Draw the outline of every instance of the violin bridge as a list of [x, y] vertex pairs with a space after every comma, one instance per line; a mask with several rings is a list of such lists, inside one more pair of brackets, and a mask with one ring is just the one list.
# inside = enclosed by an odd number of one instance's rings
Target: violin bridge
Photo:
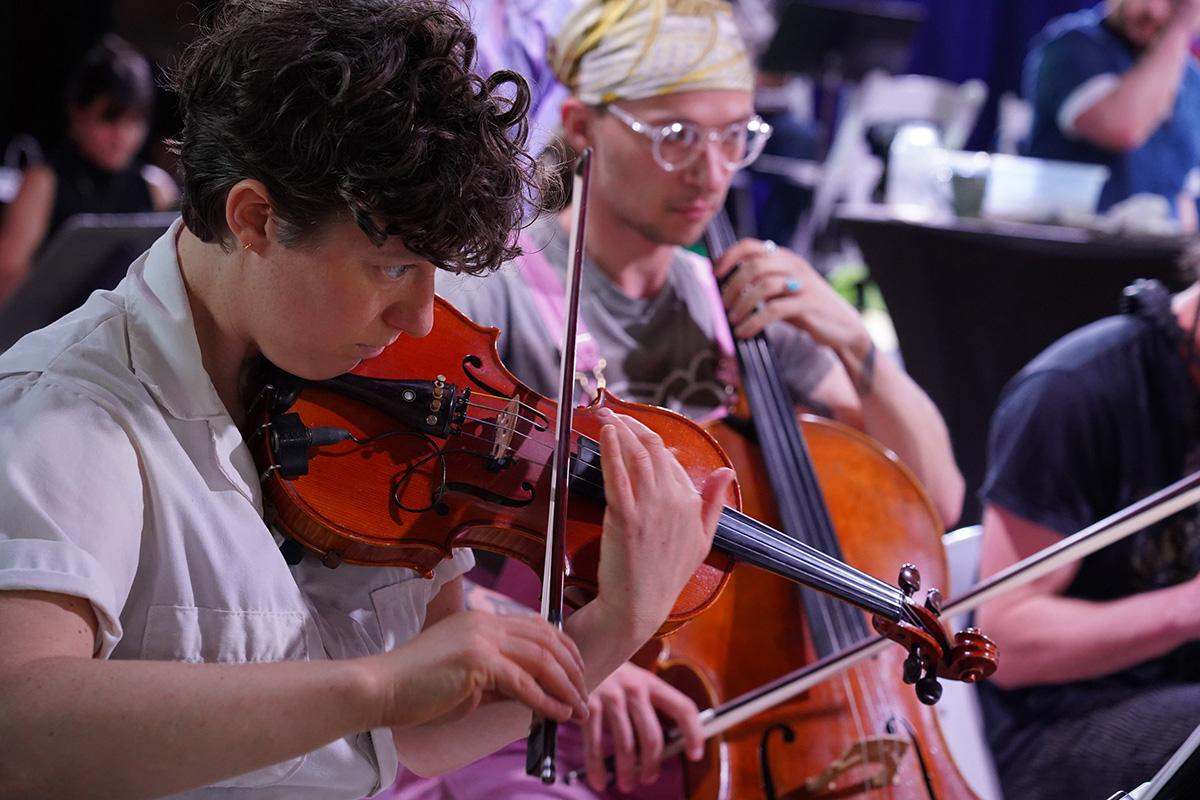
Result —
[[899, 778], [899, 767], [910, 743], [902, 737], [881, 736], [864, 740], [849, 746], [844, 754], [833, 762], [822, 772], [806, 780], [802, 788], [790, 797], [801, 798], [817, 798], [834, 792], [840, 778], [853, 769], [877, 764], [878, 770], [864, 781], [855, 779], [854, 784], [873, 789], [879, 789], [896, 784]]
[[520, 416], [520, 402], [518, 398], [514, 397], [509, 399], [504, 409], [496, 417], [494, 440], [491, 453], [492, 462], [503, 465], [512, 454], [511, 444]]

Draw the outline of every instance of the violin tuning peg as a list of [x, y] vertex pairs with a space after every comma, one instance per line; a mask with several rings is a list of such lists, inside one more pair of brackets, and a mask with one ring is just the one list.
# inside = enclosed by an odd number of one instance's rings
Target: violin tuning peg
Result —
[[940, 616], [941, 610], [943, 603], [943, 598], [940, 592], [937, 588], [931, 588], [927, 593], [924, 605], [931, 612], [936, 616]]
[[913, 685], [920, 679], [923, 668], [922, 662], [914, 649], [904, 661], [902, 667], [902, 678], [906, 684]]
[[942, 695], [943, 688], [934, 673], [931, 670], [925, 677], [916, 682], [916, 694], [921, 703], [932, 706], [937, 703]]
[[897, 582], [900, 589], [909, 597], [919, 590], [920, 586], [920, 573], [916, 566], [910, 563], [905, 563], [900, 569]]

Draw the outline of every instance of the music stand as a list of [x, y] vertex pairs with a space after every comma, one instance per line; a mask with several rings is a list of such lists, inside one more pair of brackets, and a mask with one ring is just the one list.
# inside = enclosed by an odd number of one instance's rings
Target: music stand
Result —
[[783, 5], [776, 31], [760, 61], [763, 71], [806, 74], [826, 79], [833, 75], [839, 80], [859, 81], [873, 69], [896, 75], [908, 67], [914, 35], [926, 16], [926, 9], [919, 3], [897, 0], [793, 0]]
[[121, 214], [79, 214], [66, 220], [40, 255], [27, 278], [0, 311], [0, 353], [22, 336], [48, 324], [80, 304], [93, 289], [111, 287], [132, 261], [160, 236], [179, 215], [175, 211]]

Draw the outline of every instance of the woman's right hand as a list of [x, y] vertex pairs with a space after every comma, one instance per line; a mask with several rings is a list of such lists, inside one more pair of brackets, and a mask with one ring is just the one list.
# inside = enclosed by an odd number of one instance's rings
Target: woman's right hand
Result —
[[428, 723], [440, 724], [465, 716], [483, 703], [504, 699], [514, 700], [545, 717], [559, 721], [585, 721], [588, 715], [582, 656], [572, 639], [537, 616], [501, 616], [475, 611], [461, 611], [425, 629], [420, 635], [388, 652], [365, 659], [382, 716], [380, 726], [406, 727]]

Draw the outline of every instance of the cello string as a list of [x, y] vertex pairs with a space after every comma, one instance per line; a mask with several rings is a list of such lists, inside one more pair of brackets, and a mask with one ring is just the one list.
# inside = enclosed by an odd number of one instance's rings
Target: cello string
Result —
[[[778, 417], [789, 443], [784, 454], [804, 488], [807, 515], [820, 549], [836, 557], [845, 559], [813, 468], [811, 456], [788, 407], [786, 414], [781, 408]], [[862, 723], [863, 716], [871, 720], [868, 729], [882, 733], [886, 728], [878, 715], [881, 710], [886, 717], [894, 716], [891, 699], [882, 685], [877, 670], [857, 668], [841, 675], [839, 680], [859, 732], [860, 754], [865, 760], [867, 736]], [[814, 603], [831, 631], [835, 647], [840, 650], [855, 641], [869, 637], [861, 614], [842, 605], [833, 605], [823, 596], [814, 597]], [[761, 339], [755, 348], [756, 360], [770, 369], [771, 356]], [[781, 382], [774, 381], [774, 399], [779, 402], [783, 388]], [[866, 698], [866, 713], [860, 709], [859, 696]], [[864, 777], [863, 790], [870, 788]]]
[[[818, 548], [835, 557], [842, 555], [840, 545], [833, 528], [824, 499], [812, 467], [811, 457], [801, 435], [797, 430], [789, 439], [795, 439], [796, 447], [789, 447], [787, 451], [791, 456], [791, 466], [798, 471], [805, 487], [804, 495], [807, 500], [807, 508], [810, 512], [810, 529], [818, 538]], [[839, 639], [838, 645], [843, 647], [849, 642], [841, 637], [844, 632], [853, 632], [852, 642], [869, 635], [861, 618], [851, 611], [848, 615], [838, 614], [839, 609], [833, 612], [842, 618], [835, 632]], [[780, 414], [779, 426], [795, 429], [795, 422], [789, 410], [786, 414]]]
[[[799, 481], [799, 491], [775, 491], [777, 507], [783, 520], [783, 529], [798, 534], [805, 529], [817, 536], [818, 549], [823, 550], [818, 517], [822, 515], [828, 520], [822, 497], [820, 506], [815, 503], [818, 495], [804, 478], [803, 460], [798, 448], [805, 447], [799, 433], [793, 407], [783, 387], [767, 345], [765, 335], [761, 333], [751, 339], [738, 341], [737, 350], [743, 376], [754, 415], [764, 414], [769, 418], [767, 424], [755, 424], [763, 454], [769, 462], [784, 457], [783, 472], [770, 474], [787, 476], [793, 484]], [[865, 759], [866, 726], [857, 696], [844, 673], [840, 678], [844, 707], [848, 708], [853, 732], [857, 733], [861, 756]], [[824, 597], [816, 595], [812, 601], [800, 604], [816, 611], [826, 631], [824, 646], [840, 650], [841, 633]], [[732, 231], [727, 219], [719, 214], [712, 225], [717, 252], [709, 253], [715, 261], [733, 241]], [[798, 589], [798, 600], [806, 594], [803, 589]], [[796, 524], [803, 526], [800, 530], [793, 530]]]
[[[764, 336], [760, 334], [752, 340], [739, 342], [739, 355], [743, 363], [743, 371], [767, 377], [774, 376], [776, 380], [758, 380], [763, 383], [776, 390], [769, 396], [773, 403], [766, 403], [769, 411], [775, 412], [772, 428], [782, 431], [785, 439], [792, 439], [782, 452], [789, 460], [789, 476], [800, 479], [807, 503], [802, 504], [808, 509], [809, 530], [818, 536], [818, 546], [830, 553], [840, 553], [840, 549], [830, 550], [829, 545], [837, 545], [836, 537], [830, 542], [825, 533], [833, 536], [831, 523], [819, 488], [812, 473], [811, 463], [791, 405], [778, 378], [779, 374], [772, 361]], [[728, 221], [722, 214], [713, 221], [718, 246], [723, 251], [732, 240], [732, 231]], [[840, 642], [842, 626], [833, 624], [829, 603], [817, 596], [816, 604], [835, 642]], [[861, 734], [862, 726], [855, 693], [844, 686], [847, 696], [851, 698], [852, 714]], [[861, 628], [862, 618], [851, 611], [850, 622], [858, 622]], [[765, 426], [756, 426], [761, 437]], [[749, 374], [747, 380], [755, 380], [755, 375]], [[807, 474], [812, 480], [805, 480]]]
[[[776, 457], [783, 455], [788, 461], [783, 467], [792, 479], [799, 482], [799, 498], [786, 497], [796, 492], [787, 492], [781, 504], [789, 501], [792, 520], [798, 514], [805, 519], [799, 532], [805, 531], [816, 538], [816, 548], [836, 558], [840, 549], [835, 541], [831, 542], [826, 534], [831, 528], [823, 497], [815, 483], [810, 461], [804, 460], [807, 453], [802, 437], [798, 435], [791, 406], [780, 394], [783, 388], [779, 380], [769, 381], [771, 364], [763, 341], [757, 340], [748, 348], [747, 361], [753, 359], [752, 370], [759, 376], [767, 375], [771, 402], [766, 404], [766, 411], [772, 416], [770, 428], [779, 432], [774, 443]], [[842, 636], [845, 619], [836, 624], [826, 603], [817, 600], [831, 641], [826, 646], [843, 647]]]
[[[845, 560], [834, 529], [803, 437], [788, 414], [786, 431], [795, 442], [786, 451], [792, 465], [798, 471], [806, 490], [805, 494], [809, 501], [810, 518], [821, 549], [833, 556]], [[859, 668], [843, 674], [841, 681], [850, 698], [858, 698], [859, 692], [853, 691], [850, 684], [857, 686], [868, 699], [867, 706], [872, 730], [882, 731], [881, 720], [877, 715], [881, 710], [887, 716], [893, 716], [892, 701], [879, 679], [878, 671]], [[822, 613], [833, 627], [833, 638], [839, 650], [870, 635], [862, 616], [854, 610], [841, 605], [834, 606], [823, 597], [817, 597], [816, 601]], [[765, 361], [771, 356], [765, 350], [765, 343], [759, 342], [758, 357]], [[855, 699], [852, 704], [857, 708], [858, 703]]]
[[[760, 336], [739, 342], [739, 350], [750, 389], [759, 392], [761, 408], [754, 413], [766, 413], [770, 419], [768, 425], [756, 427], [761, 437], [765, 434], [772, 438], [764, 445], [764, 454], [773, 448], [775, 459], [784, 458], [783, 474], [798, 486], [798, 492], [787, 491], [776, 494], [782, 515], [794, 525], [798, 522], [815, 538], [818, 549], [832, 555], [822, 533], [829, 527], [823, 497], [813, 486], [811, 462], [805, 463], [806, 447], [798, 432], [792, 407], [786, 396], [764, 337]], [[860, 758], [866, 759], [867, 730], [876, 728], [877, 722], [868, 708], [865, 713], [848, 675], [843, 672], [838, 681], [843, 706], [848, 709], [854, 742], [858, 743]], [[819, 621], [823, 626], [825, 640], [819, 646], [818, 656], [842, 649], [842, 625], [834, 621], [835, 616], [824, 596], [816, 595], [802, 605], [810, 612], [815, 612], [817, 619], [810, 621], [810, 625]], [[786, 521], [783, 528], [787, 530], [792, 526]]]

